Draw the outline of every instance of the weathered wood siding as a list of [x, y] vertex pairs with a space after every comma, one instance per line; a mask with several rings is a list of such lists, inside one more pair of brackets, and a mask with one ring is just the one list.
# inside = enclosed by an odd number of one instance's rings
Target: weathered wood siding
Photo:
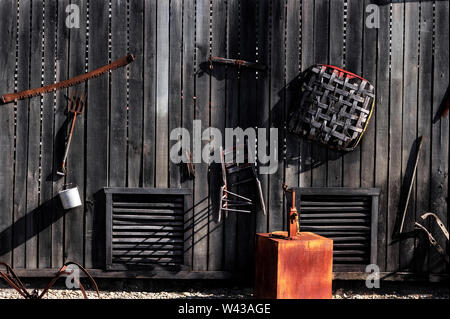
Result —
[[[104, 258], [104, 217], [98, 207], [98, 193], [105, 186], [190, 188], [194, 192], [186, 218], [193, 228], [185, 238], [187, 242], [185, 264], [198, 271], [211, 270], [245, 271], [252, 268], [254, 233], [278, 230], [286, 225], [282, 181], [294, 186], [381, 187], [378, 233], [378, 263], [382, 271], [444, 272], [446, 266], [422, 236], [393, 243], [392, 236], [404, 197], [405, 183], [416, 139], [423, 135], [425, 139], [406, 219], [406, 231], [412, 231], [414, 222], [426, 211], [434, 211], [448, 227], [449, 117], [435, 119], [449, 86], [449, 1], [299, 0], [119, 0], [99, 1], [89, 0], [31, 1], [1, 0], [0, 5], [0, 94], [53, 83], [104, 65], [128, 53], [136, 55], [136, 61], [126, 67], [92, 80], [82, 86], [88, 93], [88, 107], [77, 122], [68, 162], [68, 175], [61, 179], [52, 178], [64, 152], [64, 138], [68, 130], [66, 90], [0, 106], [0, 259], [18, 268], [56, 268], [66, 260], [75, 260], [90, 268], [102, 268]], [[182, 126], [192, 133], [194, 119], [202, 121], [202, 128], [249, 127], [279, 127], [280, 159], [276, 174], [260, 176], [269, 214], [233, 215], [221, 222], [217, 221], [220, 169], [214, 164], [196, 164], [196, 180], [187, 179], [183, 167], [170, 162], [169, 151], [175, 142], [169, 139], [172, 129]], [[315, 63], [333, 64], [364, 76], [376, 86], [376, 109], [361, 145], [352, 153], [343, 155], [293, 137], [283, 129], [291, 107], [298, 102], [298, 74]], [[77, 183], [83, 198], [83, 207], [63, 213], [55, 196], [64, 183]], [[220, 66], [210, 69], [207, 58], [212, 55], [262, 62], [269, 68], [264, 72]], [[66, 28], [66, 8], [71, 3], [80, 9], [80, 28]], [[366, 6], [373, 3], [379, 4], [379, 28], [368, 28]], [[448, 245], [435, 224], [427, 222], [442, 246]]]

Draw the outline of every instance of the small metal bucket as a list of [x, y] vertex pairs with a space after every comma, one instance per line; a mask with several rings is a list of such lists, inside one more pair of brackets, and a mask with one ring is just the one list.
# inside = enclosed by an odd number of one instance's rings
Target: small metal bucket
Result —
[[[64, 209], [69, 209], [77, 207], [82, 205], [82, 204], [78, 188], [77, 186], [69, 188], [65, 189], [64, 189], [58, 192], [62, 205]], [[64, 187], [68, 186], [69, 185], [65, 185]]]

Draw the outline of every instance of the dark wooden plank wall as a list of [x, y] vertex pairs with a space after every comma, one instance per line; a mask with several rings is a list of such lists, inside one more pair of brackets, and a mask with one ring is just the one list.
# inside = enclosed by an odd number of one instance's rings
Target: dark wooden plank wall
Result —
[[[80, 262], [90, 268], [102, 268], [103, 251], [103, 216], [99, 209], [98, 192], [103, 186], [185, 187], [194, 190], [186, 211], [185, 262], [195, 270], [229, 270], [246, 271], [252, 267], [253, 233], [277, 230], [286, 225], [282, 181], [294, 186], [381, 187], [378, 244], [378, 265], [386, 271], [442, 272], [446, 269], [436, 253], [421, 236], [396, 243], [392, 238], [404, 194], [409, 162], [417, 137], [424, 135], [425, 139], [406, 220], [406, 231], [411, 231], [423, 212], [433, 210], [448, 225], [448, 189], [449, 127], [448, 118], [434, 120], [449, 85], [449, 1], [407, 1], [380, 5], [380, 25], [379, 29], [367, 27], [365, 8], [372, 0], [272, 0], [250, 1], [233, 0], [107, 1], [80, 0], [48, 1], [5, 0], [0, 3], [0, 33], [6, 35], [0, 47], [0, 94], [62, 80], [98, 67], [131, 52], [137, 57], [129, 66], [92, 80], [80, 87], [88, 92], [88, 107], [78, 119], [68, 163], [68, 175], [60, 180], [53, 175], [60, 166], [68, 126], [66, 98], [73, 90], [64, 90], [0, 107], [0, 143], [2, 147], [0, 171], [0, 259], [18, 268], [53, 268], [70, 259]], [[196, 179], [186, 179], [185, 167], [170, 162], [169, 152], [175, 141], [170, 141], [170, 132], [180, 125], [193, 134], [193, 120], [201, 120], [202, 130], [208, 128], [242, 127], [279, 128], [279, 162], [276, 174], [260, 176], [268, 214], [264, 217], [261, 210], [250, 216], [232, 214], [221, 222], [217, 222], [218, 192], [221, 184], [219, 165], [207, 163], [196, 164]], [[345, 156], [299, 139], [282, 130], [291, 106], [298, 101], [298, 75], [314, 63], [331, 63], [364, 76], [376, 86], [376, 110], [360, 147]], [[84, 206], [66, 213], [62, 212], [55, 194], [66, 183], [77, 183], [83, 198]], [[220, 66], [210, 69], [207, 60], [210, 54], [259, 62], [269, 67], [263, 72]], [[80, 7], [80, 28], [67, 29], [65, 23], [69, 3]], [[447, 244], [435, 225], [427, 222], [443, 247]]]

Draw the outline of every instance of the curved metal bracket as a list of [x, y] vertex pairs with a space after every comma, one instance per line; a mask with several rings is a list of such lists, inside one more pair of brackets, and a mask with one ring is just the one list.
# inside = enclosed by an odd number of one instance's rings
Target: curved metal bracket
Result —
[[431, 212], [427, 212], [420, 217], [424, 220], [425, 220], [430, 216], [434, 217], [436, 221], [436, 222], [444, 234], [448, 241], [449, 239], [449, 234], [444, 224], [443, 223], [436, 214]]
[[419, 228], [425, 232], [427, 234], [430, 244], [435, 247], [439, 254], [441, 254], [444, 259], [448, 264], [449, 262], [449, 257], [444, 251], [444, 250], [439, 244], [429, 231], [422, 225], [416, 222], [415, 221], [415, 225], [418, 229]]

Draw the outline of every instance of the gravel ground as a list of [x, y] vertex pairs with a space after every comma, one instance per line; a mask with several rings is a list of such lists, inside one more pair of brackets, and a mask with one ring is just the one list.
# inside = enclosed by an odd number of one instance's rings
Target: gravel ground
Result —
[[[345, 284], [344, 287], [335, 287], [333, 290], [333, 299], [449, 299], [449, 288], [441, 285], [440, 286], [428, 285], [389, 284], [379, 289], [370, 290], [358, 284]], [[177, 289], [169, 289], [165, 291], [145, 291], [126, 288], [122, 290], [102, 290], [100, 293], [100, 299], [173, 299], [177, 298], [200, 299], [228, 298], [232, 299], [253, 298], [253, 288], [207, 288], [185, 289], [181, 290]], [[76, 299], [83, 298], [82, 292], [78, 290], [58, 289], [51, 289], [44, 298], [57, 299]], [[0, 288], [0, 299], [9, 299], [22, 298], [14, 289]], [[88, 291], [87, 294], [90, 299], [97, 299], [96, 292]]]

